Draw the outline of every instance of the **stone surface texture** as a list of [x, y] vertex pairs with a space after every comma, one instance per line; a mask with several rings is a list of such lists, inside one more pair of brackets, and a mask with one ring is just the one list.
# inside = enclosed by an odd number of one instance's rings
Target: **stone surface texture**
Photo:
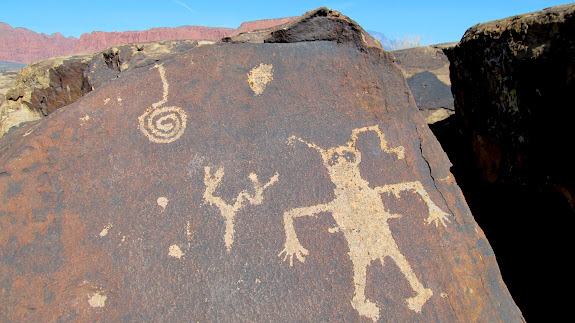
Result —
[[434, 45], [419, 47], [393, 51], [391, 52], [396, 58], [396, 62], [400, 67], [414, 97], [417, 105], [421, 111], [427, 123], [432, 124], [445, 119], [454, 114], [454, 110], [453, 97], [451, 91], [451, 84], [449, 76], [449, 61], [443, 50], [455, 46], [456, 43]]
[[473, 148], [477, 165], [485, 182], [534, 187], [543, 190], [556, 190], [562, 194], [575, 211], [575, 172], [573, 166], [575, 160], [570, 149], [564, 149], [571, 146], [571, 123], [575, 116], [573, 105], [575, 101], [575, 3], [477, 25], [469, 29], [456, 47], [447, 51], [451, 62], [451, 78], [456, 107], [462, 121], [467, 141]]
[[[129, 69], [75, 102], [36, 122], [14, 130], [0, 140], [0, 321], [229, 321], [463, 322], [524, 322], [502, 280], [492, 249], [476, 223], [449, 169], [449, 161], [419, 112], [403, 76], [390, 55], [373, 45], [360, 27], [342, 14], [322, 8], [307, 13], [286, 29], [256, 34], [252, 40], [301, 40], [296, 42], [220, 43], [196, 47], [148, 65]], [[310, 26], [318, 27], [316, 36]]]

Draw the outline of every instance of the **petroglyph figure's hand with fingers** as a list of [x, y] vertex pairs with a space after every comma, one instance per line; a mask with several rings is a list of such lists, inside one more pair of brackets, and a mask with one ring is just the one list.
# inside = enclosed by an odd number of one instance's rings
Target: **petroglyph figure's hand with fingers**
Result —
[[287, 261], [289, 258], [290, 266], [293, 266], [293, 260], [295, 255], [300, 262], [305, 262], [305, 255], [309, 254], [308, 250], [301, 245], [297, 239], [286, 241], [285, 248], [277, 255], [281, 258], [283, 254], [283, 261]]
[[440, 221], [444, 227], [448, 224], [445, 222], [451, 222], [449, 218], [452, 216], [440, 209], [437, 205], [433, 204], [429, 206], [429, 215], [426, 221], [427, 224], [431, 224], [431, 222], [435, 222], [436, 227], [438, 227]]

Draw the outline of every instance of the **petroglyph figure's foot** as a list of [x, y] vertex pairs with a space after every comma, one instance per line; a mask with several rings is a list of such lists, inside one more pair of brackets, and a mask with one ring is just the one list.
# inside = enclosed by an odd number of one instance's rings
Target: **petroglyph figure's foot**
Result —
[[407, 299], [408, 307], [410, 309], [418, 313], [420, 313], [423, 306], [426, 302], [433, 294], [432, 290], [427, 288], [417, 295], [418, 296], [412, 297]]
[[426, 223], [429, 224], [432, 222], [435, 222], [436, 228], [439, 224], [440, 221], [444, 227], [446, 226], [446, 222], [450, 222], [449, 216], [450, 217], [452, 216], [451, 215], [445, 212], [435, 205], [434, 204], [429, 206], [429, 215], [427, 219], [426, 218]]
[[375, 322], [379, 319], [379, 309], [376, 304], [368, 300], [363, 297], [357, 295], [351, 300], [352, 305], [358, 312], [362, 316], [367, 317], [371, 319]]
[[305, 262], [305, 255], [309, 254], [308, 250], [303, 247], [299, 242], [287, 241], [284, 249], [278, 254], [278, 258], [283, 256], [283, 261], [287, 261], [289, 258], [290, 266], [293, 266], [293, 260], [294, 256], [302, 262]]

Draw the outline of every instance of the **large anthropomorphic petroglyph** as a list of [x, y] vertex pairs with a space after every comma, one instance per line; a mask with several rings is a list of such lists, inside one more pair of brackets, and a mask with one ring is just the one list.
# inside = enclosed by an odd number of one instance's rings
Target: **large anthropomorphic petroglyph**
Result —
[[249, 174], [249, 178], [253, 183], [255, 194], [253, 195], [244, 190], [239, 193], [234, 203], [235, 204], [228, 204], [220, 197], [213, 195], [215, 191], [221, 182], [224, 175], [224, 168], [221, 167], [212, 175], [210, 167], [206, 165], [205, 170], [204, 184], [207, 186], [203, 196], [205, 204], [215, 205], [220, 210], [221, 214], [225, 219], [226, 225], [224, 240], [228, 252], [230, 251], [234, 240], [234, 236], [235, 232], [234, 227], [235, 216], [238, 211], [245, 206], [244, 202], [248, 202], [253, 205], [260, 205], [263, 201], [263, 193], [265, 189], [278, 181], [279, 174], [277, 173], [263, 186], [259, 183], [258, 176], [254, 173]]
[[353, 264], [355, 293], [351, 303], [360, 315], [368, 317], [376, 321], [379, 317], [379, 308], [365, 296], [367, 266], [374, 260], [379, 260], [383, 266], [385, 257], [390, 257], [399, 268], [417, 295], [406, 300], [408, 308], [418, 313], [433, 294], [432, 290], [424, 287], [417, 277], [405, 256], [401, 253], [389, 227], [387, 220], [400, 217], [403, 215], [390, 213], [383, 204], [380, 194], [389, 192], [399, 199], [401, 191], [412, 191], [420, 195], [428, 207], [429, 215], [425, 222], [445, 225], [449, 215], [435, 205], [419, 181], [414, 181], [388, 185], [372, 188], [366, 180], [361, 177], [359, 166], [361, 159], [361, 153], [356, 147], [356, 142], [360, 133], [373, 130], [379, 136], [381, 149], [387, 153], [396, 155], [398, 159], [404, 159], [404, 150], [402, 146], [390, 148], [379, 126], [354, 129], [347, 144], [329, 149], [323, 149], [315, 144], [293, 136], [287, 142], [293, 145], [296, 139], [320, 153], [331, 180], [335, 185], [335, 199], [328, 203], [293, 209], [284, 213], [284, 221], [286, 236], [285, 248], [279, 255], [292, 266], [294, 257], [303, 262], [308, 252], [298, 240], [293, 223], [294, 218], [305, 216], [312, 216], [321, 212], [331, 212], [337, 224], [338, 230], [342, 231], [348, 243]]

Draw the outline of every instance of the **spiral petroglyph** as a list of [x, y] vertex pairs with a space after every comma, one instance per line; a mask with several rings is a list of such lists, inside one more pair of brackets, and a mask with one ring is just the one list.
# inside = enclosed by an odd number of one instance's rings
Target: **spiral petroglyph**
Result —
[[181, 108], [175, 106], [158, 108], [150, 107], [144, 114], [139, 117], [139, 128], [150, 141], [157, 143], [169, 143], [179, 139], [186, 129], [187, 115]]
[[163, 91], [162, 100], [153, 104], [139, 118], [139, 128], [142, 132], [151, 142], [160, 143], [169, 143], [179, 139], [186, 129], [187, 115], [185, 111], [181, 108], [176, 106], [160, 107], [168, 101], [169, 89], [169, 84], [166, 79], [165, 68], [161, 65], [157, 65], [153, 67], [158, 69], [163, 85]]

